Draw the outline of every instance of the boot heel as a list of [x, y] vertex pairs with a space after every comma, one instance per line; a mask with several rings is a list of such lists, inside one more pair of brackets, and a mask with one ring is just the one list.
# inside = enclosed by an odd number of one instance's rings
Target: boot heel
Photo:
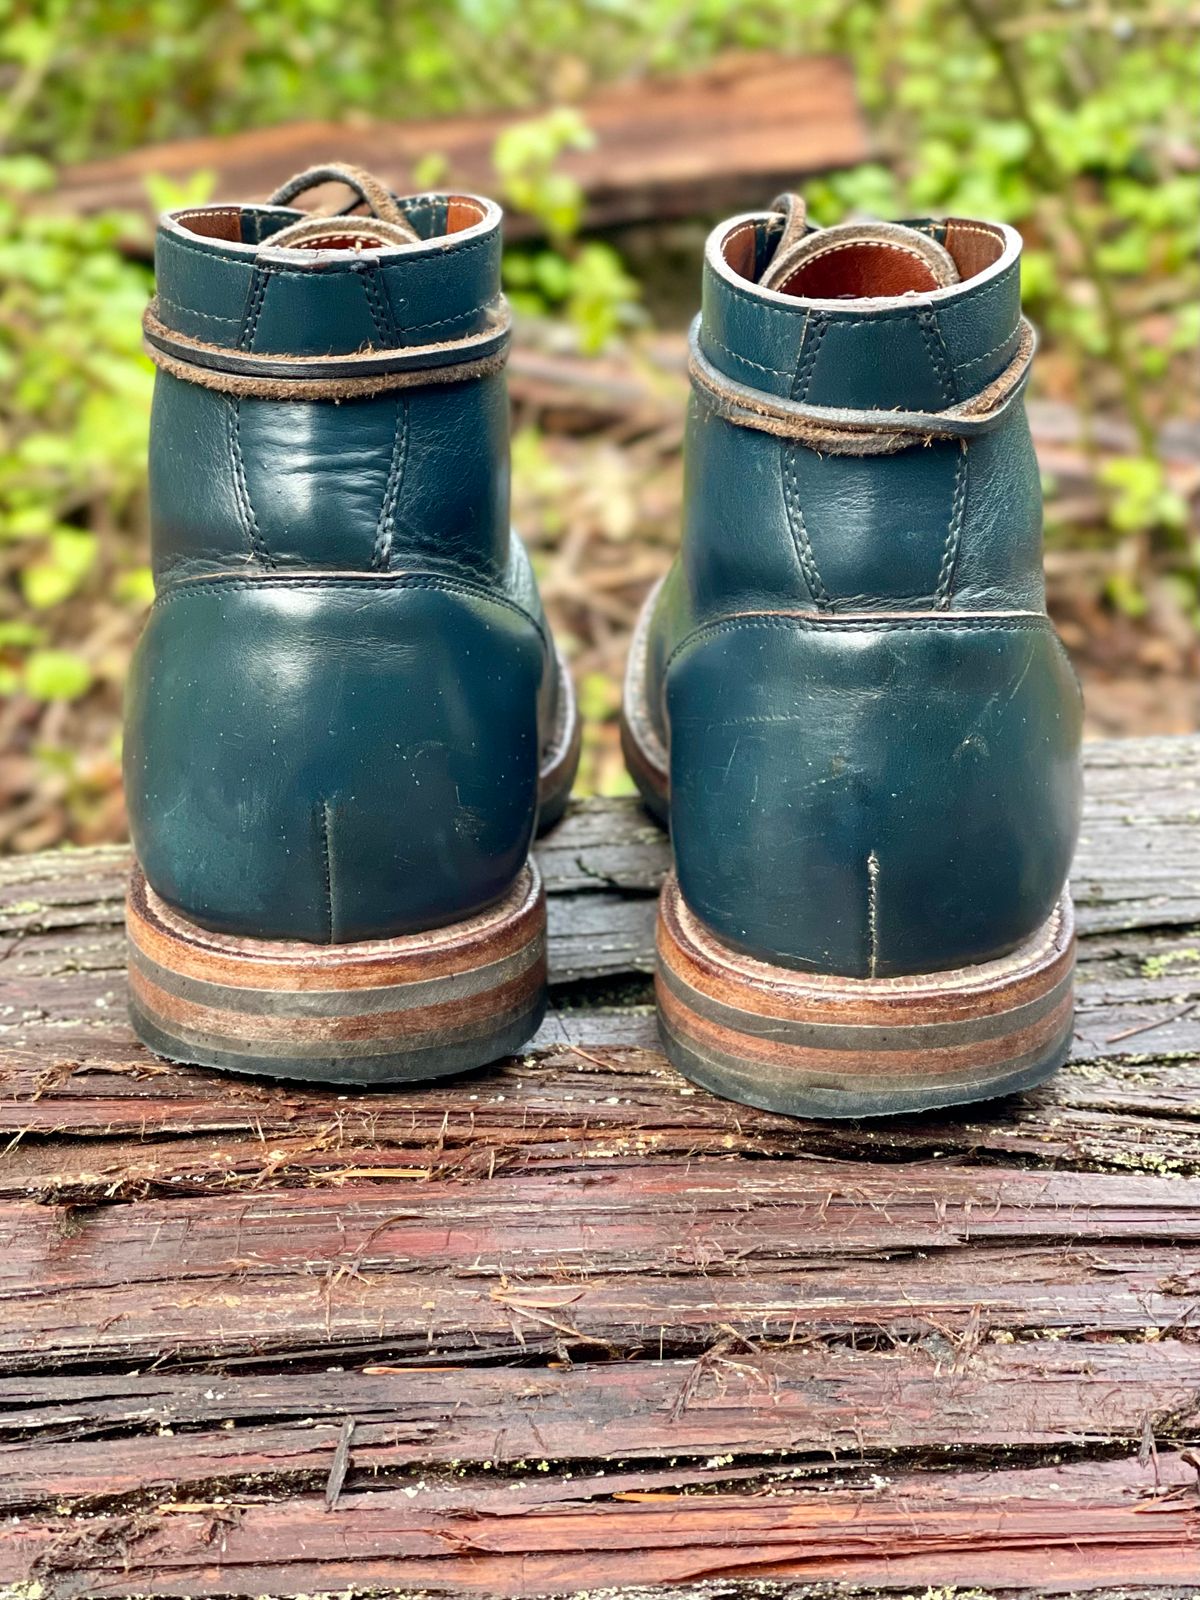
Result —
[[880, 979], [858, 979], [802, 972], [745, 957], [714, 936], [689, 912], [672, 874], [662, 891], [658, 928], [657, 993], [661, 1033], [668, 1058], [687, 1077], [717, 1094], [775, 1112], [825, 1118], [876, 1116], [918, 1111], [996, 1097], [1040, 1083], [1065, 1061], [1072, 1037], [1075, 944], [1072, 905], [1067, 891], [1044, 926], [1016, 951], [996, 961], [955, 970]]
[[156, 1054], [178, 1062], [261, 1075], [363, 1085], [418, 1081], [476, 1068], [521, 1048], [536, 1031], [544, 1015], [546, 991], [546, 917], [544, 893], [536, 865], [531, 860], [504, 901], [459, 923], [392, 939], [333, 945], [229, 937], [203, 929], [164, 905], [135, 864], [129, 891], [127, 917], [131, 1016], [137, 1036]]

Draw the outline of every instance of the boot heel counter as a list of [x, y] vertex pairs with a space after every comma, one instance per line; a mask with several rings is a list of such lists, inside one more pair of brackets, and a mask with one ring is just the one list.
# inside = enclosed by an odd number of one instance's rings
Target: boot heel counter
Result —
[[125, 773], [132, 837], [147, 879], [162, 900], [208, 928], [236, 935], [339, 943], [415, 932], [469, 916], [507, 892], [525, 863], [536, 815], [538, 772], [537, 698], [545, 664], [545, 645], [535, 623], [517, 608], [436, 577], [223, 579], [180, 585], [157, 601], [135, 657], [128, 693]]
[[1080, 695], [1064, 651], [1045, 617], [810, 618], [776, 615], [741, 617], [702, 631], [677, 652], [667, 674], [672, 812], [687, 821], [673, 832], [679, 884], [687, 903], [708, 926], [739, 950], [772, 962], [860, 978], [945, 969], [993, 959], [1028, 937], [1049, 916], [1067, 875], [1078, 826]]

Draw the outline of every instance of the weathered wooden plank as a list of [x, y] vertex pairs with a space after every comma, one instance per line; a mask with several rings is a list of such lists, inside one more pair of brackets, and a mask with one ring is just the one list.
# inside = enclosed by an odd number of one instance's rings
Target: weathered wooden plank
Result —
[[[376, 1148], [428, 1149], [439, 1136], [438, 1167], [484, 1149], [496, 1163], [557, 1159], [563, 1149], [672, 1158], [687, 1150], [757, 1154], [813, 1148], [872, 1157], [929, 1151], [1008, 1154], [1039, 1162], [1141, 1167], [1148, 1171], [1196, 1171], [1200, 1165], [1200, 960], [1192, 935], [1125, 940], [1082, 962], [1073, 1063], [1042, 1091], [994, 1108], [855, 1128], [798, 1123], [697, 1095], [662, 1062], [650, 1007], [560, 1011], [552, 1014], [529, 1057], [493, 1069], [490, 1094], [476, 1079], [445, 1085], [436, 1093], [379, 1093], [368, 1098], [216, 1077], [157, 1064], [134, 1043], [124, 1021], [120, 971], [87, 975], [64, 972], [28, 983], [21, 1000], [25, 1048], [7, 1050], [0, 1065], [0, 1129], [16, 1136], [61, 1132], [128, 1139], [154, 1134], [249, 1134], [254, 1143], [242, 1153], [209, 1143], [186, 1154], [111, 1152], [20, 1145], [0, 1166], [0, 1193], [100, 1191], [126, 1170], [131, 1193], [160, 1161], [165, 1184], [173, 1172], [214, 1177], [262, 1169], [256, 1146], [261, 1137], [300, 1137], [300, 1167], [332, 1171]], [[332, 1123], [337, 1137], [312, 1140], [315, 1131]], [[276, 1171], [285, 1177], [290, 1164], [281, 1156]]]
[[[797, 1344], [765, 1349], [730, 1337], [696, 1359], [565, 1365], [553, 1369], [376, 1367], [342, 1373], [106, 1376], [0, 1379], [0, 1509], [51, 1509], [64, 1499], [184, 1499], [248, 1491], [278, 1495], [324, 1483], [347, 1417], [355, 1419], [350, 1487], [379, 1485], [423, 1467], [501, 1468], [545, 1461], [560, 1470], [594, 1461], [598, 1429], [613, 1463], [672, 1458], [701, 1465], [707, 1456], [756, 1461], [781, 1453], [797, 1463], [807, 1457], [856, 1462], [879, 1452], [916, 1452], [959, 1464], [989, 1451], [1118, 1442], [1136, 1448], [1149, 1436], [1160, 1451], [1200, 1434], [1200, 1348], [1175, 1340], [1150, 1343], [959, 1343], [934, 1332], [889, 1352]], [[528, 1298], [550, 1318], [571, 1308], [568, 1295]]]
[[[337, 1278], [338, 1265], [275, 1280], [231, 1274], [223, 1283], [159, 1285], [149, 1289], [82, 1290], [70, 1298], [46, 1296], [40, 1321], [23, 1307], [9, 1344], [23, 1338], [26, 1351], [5, 1357], [5, 1371], [156, 1365], [262, 1369], [332, 1363], [449, 1364], [469, 1369], [489, 1361], [656, 1359], [662, 1349], [696, 1356], [731, 1337], [778, 1342], [814, 1338], [845, 1342], [918, 1338], [940, 1331], [949, 1341], [970, 1339], [981, 1326], [994, 1338], [1047, 1334], [1065, 1339], [1192, 1337], [1200, 1285], [1195, 1256], [1168, 1249], [1060, 1246], [1053, 1249], [974, 1251], [971, 1258], [936, 1259], [914, 1271], [906, 1255], [836, 1267], [794, 1266], [795, 1283], [783, 1273], [740, 1282], [633, 1272], [593, 1286], [570, 1276], [522, 1279], [518, 1290], [505, 1291], [506, 1271], [481, 1268], [461, 1284], [447, 1273], [376, 1275], [365, 1283]], [[567, 1311], [537, 1308], [542, 1299], [569, 1301]]]
[[[773, 193], [805, 176], [865, 160], [870, 146], [847, 63], [832, 57], [732, 56], [698, 73], [619, 84], [596, 91], [579, 107], [596, 142], [590, 149], [565, 152], [561, 167], [582, 187], [590, 226], [707, 212], [730, 205], [742, 209], [748, 193], [767, 203]], [[335, 158], [371, 169], [400, 193], [413, 191], [416, 172], [436, 154], [446, 167], [437, 185], [487, 193], [497, 186], [492, 152], [500, 134], [538, 110], [417, 121], [343, 124], [304, 123], [166, 144], [66, 169], [60, 176], [55, 206], [84, 214], [107, 208], [147, 212], [146, 177], [159, 174], [181, 183], [202, 169], [214, 172], [218, 198], [266, 198], [289, 173]], [[514, 237], [536, 230], [531, 217], [511, 217], [508, 230]]]
[[88, 1595], [241, 1596], [402, 1586], [408, 1591], [512, 1596], [579, 1595], [582, 1589], [753, 1577], [900, 1588], [924, 1584], [1074, 1594], [1093, 1589], [1192, 1583], [1200, 1550], [1200, 1509], [1193, 1468], [1181, 1456], [1163, 1454], [1154, 1463], [1123, 1460], [1001, 1472], [837, 1476], [724, 1488], [719, 1471], [671, 1476], [622, 1472], [500, 1481], [422, 1479], [401, 1489], [345, 1494], [331, 1520], [323, 1498], [309, 1493], [273, 1503], [213, 1503], [104, 1514], [27, 1518], [0, 1526], [0, 1578], [38, 1577], [48, 1600], [85, 1591]]
[[[896, 1334], [932, 1326], [1067, 1327], [1129, 1332], [1189, 1324], [1200, 1296], [1200, 1180], [956, 1166], [938, 1162], [877, 1166], [798, 1157], [790, 1161], [582, 1162], [479, 1181], [411, 1178], [397, 1165], [378, 1182], [356, 1174], [330, 1190], [270, 1188], [270, 1147], [266, 1147], [262, 1189], [90, 1208], [11, 1202], [0, 1205], [0, 1366], [13, 1371], [74, 1363], [290, 1358], [318, 1346], [414, 1355], [477, 1349], [614, 1351], [712, 1340], [723, 1326], [770, 1338], [794, 1338], [797, 1329], [842, 1334], [885, 1325]], [[542, 1293], [569, 1303], [569, 1315], [550, 1315], [521, 1301]]]
[[[654, 1162], [700, 1155], [787, 1159], [803, 1153], [888, 1161], [928, 1156], [1017, 1159], [1026, 1165], [1109, 1168], [1183, 1174], [1200, 1172], [1200, 1058], [1151, 1059], [1137, 1047], [1161, 1036], [1159, 1029], [1096, 1048], [1035, 1093], [985, 1108], [879, 1123], [826, 1125], [797, 1121], [701, 1095], [669, 1069], [656, 1049], [653, 1013], [645, 1009], [571, 1013], [594, 1032], [594, 1043], [545, 1049], [495, 1068], [485, 1084], [473, 1077], [426, 1091], [355, 1095], [212, 1076], [151, 1063], [113, 1024], [107, 1056], [90, 1040], [90, 1061], [49, 1063], [36, 1051], [9, 1058], [0, 1118], [17, 1140], [0, 1162], [0, 1195], [89, 1204], [152, 1193], [199, 1193], [209, 1189], [309, 1183], [337, 1187], [358, 1170], [408, 1170], [444, 1176], [623, 1160]], [[624, 1028], [644, 1034], [648, 1049], [612, 1045]], [[89, 1137], [65, 1142], [36, 1137], [58, 1131]], [[1082, 1013], [1080, 1028], [1095, 1028], [1095, 1016]]]

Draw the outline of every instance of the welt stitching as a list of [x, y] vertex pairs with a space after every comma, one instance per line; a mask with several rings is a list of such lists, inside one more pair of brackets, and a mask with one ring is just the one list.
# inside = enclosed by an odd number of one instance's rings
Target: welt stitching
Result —
[[1019, 335], [1021, 330], [1019, 322], [1001, 342], [979, 355], [955, 363], [955, 371], [961, 371], [983, 362], [1007, 349]]
[[[499, 246], [499, 232], [493, 232], [468, 245], [458, 246], [442, 251], [443, 256], [448, 260], [458, 260], [485, 250], [496, 250]], [[380, 269], [387, 272], [404, 272], [416, 269], [421, 265], [412, 258], [406, 260], [383, 264]], [[428, 256], [423, 263], [427, 265], [430, 259]]]
[[997, 280], [986, 288], [972, 293], [968, 291], [961, 300], [943, 302], [944, 306], [965, 304], [971, 308], [978, 307], [999, 293], [1010, 290], [1015, 280], [1018, 263], [1014, 262], [1010, 267], [1006, 268]]
[[[935, 593], [935, 604], [939, 607], [947, 607], [961, 539], [962, 513], [961, 492], [965, 485], [966, 451], [962, 449], [956, 464], [951, 503]], [[930, 310], [922, 310], [917, 320], [932, 368], [939, 382], [943, 404], [949, 403], [957, 398], [957, 387], [936, 313]]]
[[944, 403], [952, 402], [956, 397], [956, 388], [952, 369], [949, 364], [944, 340], [935, 313], [927, 309], [919, 313], [916, 320], [924, 342], [932, 368], [941, 388], [941, 398]]
[[401, 331], [405, 333], [421, 332], [436, 327], [452, 323], [458, 323], [470, 318], [476, 317], [486, 310], [492, 302], [481, 302], [476, 305], [454, 315], [417, 324], [404, 324]]
[[781, 377], [786, 377], [790, 375], [792, 369], [780, 369], [762, 364], [736, 352], [716, 338], [706, 329], [703, 336], [705, 343], [714, 345], [727, 355], [745, 365], [768, 374]]
[[241, 325], [242, 318], [234, 315], [205, 312], [178, 302], [158, 288], [155, 297], [162, 303], [183, 314], [208, 321], [218, 322], [227, 325]]
[[757, 234], [757, 225], [753, 220], [740, 225], [721, 241], [721, 252], [723, 259], [728, 260], [727, 251], [735, 242], [743, 238], [748, 234]]
[[384, 347], [388, 346], [394, 341], [396, 332], [394, 319], [391, 312], [390, 302], [386, 301], [379, 280], [377, 267], [373, 265], [361, 275], [360, 279], [367, 304], [378, 335]]
[[545, 629], [538, 619], [513, 600], [468, 582], [426, 574], [399, 574], [393, 577], [360, 578], [329, 576], [287, 577], [279, 574], [277, 567], [268, 578], [250, 579], [221, 576], [186, 581], [156, 597], [153, 609], [160, 610], [175, 602], [218, 591], [256, 592], [268, 587], [278, 590], [352, 588], [356, 593], [363, 590], [392, 591], [399, 589], [427, 589], [459, 594], [504, 608], [533, 626], [549, 650]]
[[332, 945], [334, 941], [334, 915], [330, 834], [330, 808], [327, 800], [323, 799], [319, 805], [318, 816], [323, 862], [323, 874], [328, 935], [327, 942]]
[[1006, 631], [1049, 631], [1049, 617], [1011, 618], [992, 617], [973, 622], [964, 621], [944, 622], [939, 619], [924, 621], [898, 621], [887, 619], [812, 620], [796, 615], [766, 614], [755, 618], [736, 618], [704, 625], [685, 637], [671, 652], [665, 665], [665, 672], [685, 650], [707, 639], [728, 633], [752, 630], [759, 627], [794, 628], [807, 632], [897, 632], [982, 633]]
[[999, 236], [995, 230], [975, 224], [954, 219], [950, 219], [958, 232], [970, 233], [977, 236], [986, 238], [993, 242], [998, 242]]
[[803, 315], [798, 301], [795, 309], [771, 304], [763, 299], [761, 292], [757, 294], [741, 289], [724, 278], [717, 278], [720, 292], [741, 300], [754, 307], [756, 313], [762, 313], [789, 319], [793, 323]]
[[386, 570], [390, 563], [395, 523], [395, 513], [405, 473], [408, 449], [409, 427], [409, 405], [402, 395], [397, 398], [397, 412], [393, 445], [384, 495], [381, 505], [372, 555], [372, 569]]
[[939, 608], [947, 608], [950, 603], [961, 544], [966, 498], [968, 452], [964, 441], [960, 452], [955, 474], [950, 520], [940, 566], [935, 601]]
[[[801, 265], [806, 266], [817, 260], [842, 251], [862, 248], [863, 240], [847, 240], [822, 247], [814, 251]], [[870, 248], [890, 250], [906, 254], [923, 265], [927, 265], [926, 258], [910, 246], [897, 242], [870, 240]]]
[[792, 537], [803, 576], [814, 601], [823, 608], [831, 604], [831, 598], [821, 578], [801, 507], [798, 473], [796, 469], [795, 448], [784, 444], [780, 446], [785, 508]]
[[[213, 252], [182, 240], [172, 233], [165, 236], [170, 249], [200, 257], [210, 266], [218, 259], [232, 267], [253, 270], [257, 263], [228, 257], [214, 257]], [[488, 235], [472, 244], [455, 248], [449, 255], [456, 260], [477, 253], [483, 248], [495, 248], [496, 240], [495, 235]], [[431, 257], [425, 257], [420, 263], [411, 259], [386, 265], [382, 270], [396, 273], [413, 270], [429, 263]], [[303, 278], [311, 278], [313, 270], [271, 265], [273, 275]], [[323, 268], [323, 272], [341, 274], [360, 270], [357, 265], [347, 264]]]
[[238, 350], [252, 350], [254, 340], [270, 280], [270, 269], [264, 269], [256, 266], [248, 287], [247, 300], [238, 341]]
[[240, 401], [235, 397], [230, 397], [228, 413], [227, 432], [232, 470], [235, 499], [240, 519], [247, 536], [252, 554], [265, 566], [272, 567], [274, 563], [264, 540], [251, 502], [240, 441]]
[[[227, 326], [241, 326], [244, 319], [237, 316], [200, 311], [177, 301], [157, 289], [157, 299], [182, 314], [221, 323]], [[482, 302], [455, 315], [417, 324], [407, 325], [402, 331], [406, 333], [419, 332], [451, 323], [459, 323], [476, 318], [486, 309], [491, 302]], [[771, 371], [776, 369], [765, 368], [762, 370]]]
[[[817, 359], [830, 323], [823, 317], [818, 317], [812, 336], [811, 348], [808, 352], [802, 365], [798, 367], [792, 386], [792, 398], [804, 403], [807, 399]], [[812, 320], [806, 316], [805, 328], [802, 333], [800, 350], [804, 350], [805, 336]]]

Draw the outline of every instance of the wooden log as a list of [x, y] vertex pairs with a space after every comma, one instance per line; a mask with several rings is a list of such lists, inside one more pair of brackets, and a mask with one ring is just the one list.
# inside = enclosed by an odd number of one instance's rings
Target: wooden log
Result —
[[1179, 1455], [1163, 1455], [1154, 1474], [1133, 1459], [999, 1472], [860, 1474], [769, 1484], [770, 1493], [728, 1482], [728, 1471], [613, 1473], [500, 1481], [470, 1477], [344, 1495], [333, 1518], [316, 1494], [232, 1506], [221, 1500], [134, 1511], [32, 1519], [0, 1527], [0, 1578], [35, 1569], [49, 1600], [71, 1593], [74, 1574], [88, 1572], [88, 1595], [241, 1596], [390, 1588], [401, 1573], [407, 1593], [506, 1596], [583, 1595], [580, 1582], [595, 1590], [724, 1579], [724, 1595], [763, 1593], [754, 1580], [835, 1581], [861, 1595], [866, 1584], [899, 1593], [929, 1585], [1053, 1594], [1192, 1584], [1200, 1544], [1200, 1513], [1193, 1468]]
[[[0, 1384], [0, 1510], [41, 1510], [66, 1496], [86, 1501], [141, 1493], [158, 1498], [226, 1494], [270, 1484], [275, 1493], [323, 1485], [347, 1417], [353, 1417], [353, 1480], [440, 1466], [501, 1469], [532, 1460], [585, 1465], [595, 1458], [596, 1429], [603, 1429], [605, 1453], [625, 1463], [659, 1460], [668, 1428], [672, 1455], [698, 1467], [715, 1452], [854, 1463], [889, 1451], [953, 1453], [961, 1460], [980, 1459], [987, 1452], [1119, 1441], [1136, 1451], [1149, 1421], [1160, 1450], [1188, 1437], [1200, 1418], [1200, 1349], [1173, 1338], [1150, 1345], [1094, 1342], [1084, 1349], [1050, 1340], [982, 1346], [972, 1353], [935, 1330], [892, 1350], [866, 1351], [801, 1341], [769, 1350], [728, 1338], [694, 1359], [570, 1364], [534, 1369], [370, 1365], [362, 1371], [291, 1374], [190, 1374], [9, 1379]], [[569, 1314], [570, 1296], [524, 1298], [548, 1316]], [[115, 1460], [111, 1435], [126, 1436]]]
[[[790, 58], [766, 54], [730, 56], [699, 73], [618, 84], [599, 90], [578, 108], [596, 141], [590, 149], [565, 153], [560, 166], [583, 190], [588, 227], [746, 208], [813, 174], [867, 160], [870, 148], [847, 62], [831, 57]], [[494, 193], [497, 181], [491, 155], [499, 135], [538, 111], [407, 122], [297, 123], [222, 137], [178, 141], [63, 170], [54, 205], [81, 215], [107, 209], [149, 213], [146, 179], [155, 174], [182, 184], [200, 170], [214, 173], [214, 195], [223, 199], [265, 199], [289, 174], [334, 158], [370, 169], [400, 193], [417, 187], [416, 173], [434, 156], [445, 169], [436, 186]], [[533, 219], [516, 213], [506, 224], [510, 238], [537, 231]], [[314, 197], [342, 200], [344, 192]]]

